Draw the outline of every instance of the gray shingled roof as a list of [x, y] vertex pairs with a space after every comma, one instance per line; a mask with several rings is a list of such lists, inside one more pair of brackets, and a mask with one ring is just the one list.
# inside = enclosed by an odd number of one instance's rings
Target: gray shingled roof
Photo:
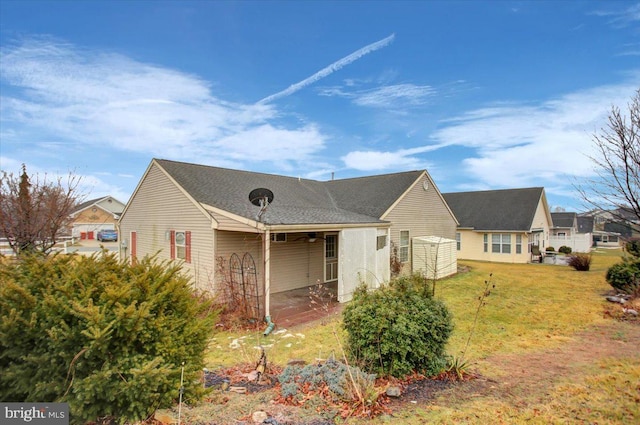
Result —
[[582, 215], [577, 217], [578, 227], [578, 233], [588, 233], [593, 232], [594, 228], [594, 217], [590, 216], [582, 216]]
[[324, 182], [306, 179], [222, 168], [166, 160], [156, 159], [157, 163], [175, 179], [177, 183], [193, 197], [197, 202], [224, 210], [249, 219], [255, 219], [259, 208], [251, 204], [248, 198], [250, 191], [257, 188], [266, 188], [274, 192], [274, 199], [261, 218], [262, 222], [273, 225], [312, 224], [382, 223], [381, 216], [423, 172], [418, 171]]
[[565, 228], [573, 228], [577, 215], [575, 212], [552, 212], [551, 215], [553, 222], [554, 227]]
[[536, 210], [544, 190], [541, 186], [532, 188], [514, 189], [483, 191], [448, 193], [443, 194], [444, 198], [458, 220], [461, 228], [472, 228], [479, 231], [530, 231]]

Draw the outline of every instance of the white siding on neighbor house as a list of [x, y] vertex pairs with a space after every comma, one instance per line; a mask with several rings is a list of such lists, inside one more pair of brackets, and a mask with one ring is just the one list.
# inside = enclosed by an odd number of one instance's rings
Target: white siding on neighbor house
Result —
[[[423, 176], [420, 181], [409, 190], [397, 205], [382, 218], [391, 222], [390, 237], [393, 244], [398, 248], [400, 240], [400, 231], [409, 230], [409, 239], [421, 236], [436, 236], [454, 240], [457, 223], [434, 185], [427, 177]], [[411, 252], [409, 252], [409, 262], [403, 266], [403, 273], [411, 272]], [[424, 189], [423, 184], [424, 180], [428, 181], [427, 190]]]
[[[350, 301], [357, 286], [362, 282], [366, 283], [369, 288], [376, 288], [384, 281], [380, 281], [380, 275], [376, 275], [377, 271], [384, 270], [389, 264], [389, 244], [380, 250], [385, 253], [377, 254], [376, 248], [378, 229], [374, 228], [361, 228], [357, 229], [345, 229], [340, 232], [338, 247], [339, 251], [339, 257], [338, 302], [345, 302]], [[383, 279], [388, 279], [388, 271]]]
[[158, 260], [171, 260], [169, 235], [170, 230], [191, 232], [191, 263], [183, 266], [186, 273], [190, 274], [196, 287], [206, 290], [214, 290], [215, 261], [213, 256], [214, 238], [211, 218], [206, 216], [156, 165], [152, 164], [119, 222], [121, 255], [125, 254], [121, 243], [129, 243], [130, 232], [135, 231], [137, 235], [137, 257], [141, 258], [147, 255], [157, 255]]
[[456, 241], [449, 239], [437, 237], [417, 237], [412, 240], [413, 252], [412, 264], [413, 266], [413, 272], [418, 272], [429, 279], [440, 279], [451, 275], [457, 273], [457, 258]]

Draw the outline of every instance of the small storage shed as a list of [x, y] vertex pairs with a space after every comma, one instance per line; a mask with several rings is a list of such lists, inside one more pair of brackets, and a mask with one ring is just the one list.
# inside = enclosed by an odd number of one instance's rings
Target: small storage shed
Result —
[[425, 237], [416, 237], [412, 238], [412, 261], [414, 273], [420, 272], [429, 279], [440, 279], [451, 275], [457, 273], [457, 258], [456, 241], [454, 240], [435, 236], [429, 236]]

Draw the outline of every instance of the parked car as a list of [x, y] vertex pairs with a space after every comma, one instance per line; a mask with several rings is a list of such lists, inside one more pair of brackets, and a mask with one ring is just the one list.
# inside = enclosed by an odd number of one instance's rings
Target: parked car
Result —
[[116, 241], [118, 240], [118, 236], [117, 231], [113, 230], [100, 230], [97, 234], [97, 240], [102, 242], [107, 241]]

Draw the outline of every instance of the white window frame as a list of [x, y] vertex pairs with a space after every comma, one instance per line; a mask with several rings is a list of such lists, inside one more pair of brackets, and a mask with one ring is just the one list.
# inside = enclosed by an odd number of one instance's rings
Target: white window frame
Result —
[[[409, 261], [410, 255], [410, 230], [400, 230], [399, 236], [399, 240], [398, 257], [400, 262], [405, 263]], [[405, 237], [403, 241], [403, 234], [406, 234], [406, 239]]]
[[457, 251], [460, 251], [461, 249], [461, 234], [460, 232], [456, 232], [456, 243]]
[[[186, 259], [186, 231], [175, 231], [175, 258], [178, 259], [182, 259], [182, 260]], [[182, 241], [180, 244], [179, 239], [179, 235], [182, 235]]]
[[492, 233], [491, 236], [491, 252], [494, 253], [511, 254], [511, 233]]

